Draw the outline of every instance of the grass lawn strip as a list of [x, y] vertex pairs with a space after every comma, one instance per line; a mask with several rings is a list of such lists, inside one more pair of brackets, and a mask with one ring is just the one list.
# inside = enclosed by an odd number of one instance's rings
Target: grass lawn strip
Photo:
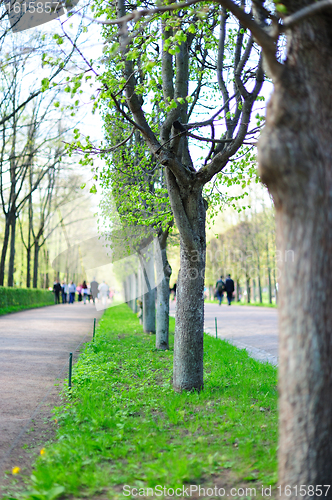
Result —
[[[29, 493], [20, 498], [32, 500], [52, 500], [59, 498], [135, 498], [123, 495], [123, 485], [140, 488], [161, 486], [176, 488], [189, 484], [205, 487], [217, 485], [226, 489], [236, 485], [258, 489], [255, 498], [260, 498], [261, 485], [276, 485], [277, 407], [276, 368], [250, 358], [245, 350], [240, 350], [224, 341], [205, 335], [205, 389], [200, 393], [174, 393], [171, 386], [173, 350], [162, 352], [155, 350], [155, 337], [144, 334], [136, 317], [125, 304], [106, 311], [98, 326], [95, 341], [88, 344], [74, 368], [72, 394], [55, 412], [58, 428], [56, 442], [46, 447], [45, 452], [37, 461]], [[174, 319], [170, 325], [174, 332]], [[240, 495], [231, 498], [249, 497]]]

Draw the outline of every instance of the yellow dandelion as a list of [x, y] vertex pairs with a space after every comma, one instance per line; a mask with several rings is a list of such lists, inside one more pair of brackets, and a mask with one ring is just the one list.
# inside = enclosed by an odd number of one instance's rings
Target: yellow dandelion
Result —
[[21, 469], [19, 468], [21, 467], [13, 467], [12, 470], [12, 474], [15, 475], [19, 473]]
[[42, 448], [40, 451], [40, 455], [44, 455], [46, 452], [45, 448]]

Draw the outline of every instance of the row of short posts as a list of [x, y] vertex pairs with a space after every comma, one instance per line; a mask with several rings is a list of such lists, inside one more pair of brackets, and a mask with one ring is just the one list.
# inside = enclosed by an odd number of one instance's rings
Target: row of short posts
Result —
[[[72, 385], [72, 362], [73, 354], [71, 353], [69, 353], [69, 379], [68, 386], [71, 391]], [[216, 340], [218, 337], [218, 332], [217, 317], [215, 317], [215, 328]], [[93, 329], [93, 340], [94, 342], [95, 334], [96, 322], [96, 318], [94, 318]]]
[[[69, 370], [68, 387], [70, 391], [72, 387], [72, 366], [73, 354], [71, 351], [69, 354]], [[93, 342], [95, 337], [96, 322], [96, 318], [94, 318], [93, 329]]]

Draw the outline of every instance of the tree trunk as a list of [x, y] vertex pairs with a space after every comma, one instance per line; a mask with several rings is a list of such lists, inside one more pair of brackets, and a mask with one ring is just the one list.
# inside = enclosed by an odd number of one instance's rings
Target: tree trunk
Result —
[[138, 269], [138, 293], [139, 301], [138, 305], [139, 313], [139, 318], [140, 324], [143, 324], [143, 316], [142, 312], [143, 304], [143, 285], [144, 279], [142, 269], [142, 263], [140, 263], [140, 265]]
[[262, 297], [262, 289], [260, 275], [260, 270], [259, 268], [258, 281], [258, 287], [259, 297], [259, 301], [262, 305], [263, 300]]
[[38, 286], [38, 274], [39, 256], [39, 252], [40, 248], [39, 243], [36, 239], [34, 247], [34, 260], [33, 279], [33, 288], [37, 288]]
[[128, 304], [133, 312], [135, 313], [137, 312], [136, 307], [136, 300], [137, 296], [136, 289], [136, 277], [135, 273], [132, 273], [127, 279], [129, 296], [128, 294]]
[[31, 273], [30, 275], [31, 267], [31, 248], [28, 244], [26, 251], [26, 258], [27, 268], [26, 283], [26, 287], [29, 288], [30, 288], [31, 280]]
[[[281, 498], [289, 498], [284, 492], [285, 485], [296, 486], [307, 485], [332, 485], [332, 344], [331, 340], [332, 324], [332, 171], [332, 106], [331, 102], [332, 74], [332, 49], [331, 16], [325, 13], [300, 22], [288, 37], [288, 58], [282, 71], [275, 83], [275, 90], [268, 105], [266, 125], [259, 146], [260, 175], [273, 197], [276, 208], [277, 242], [278, 249], [284, 257], [281, 263], [281, 275], [279, 291], [279, 383], [280, 403], [279, 482], [281, 486]], [[327, 492], [323, 486], [323, 497], [332, 499], [332, 488]], [[292, 251], [293, 258], [286, 258], [285, 251]], [[300, 2], [293, 6], [298, 9], [307, 4]], [[314, 498], [308, 492], [302, 499]]]
[[134, 290], [133, 303], [133, 311], [136, 315], [138, 311], [137, 301], [138, 297], [138, 277], [137, 273], [134, 273], [133, 276], [133, 286]]
[[273, 273], [274, 282], [275, 296], [275, 302], [277, 305], [279, 301], [278, 300], [278, 285], [276, 281], [275, 270], [274, 268]]
[[5, 268], [7, 251], [8, 249], [9, 240], [10, 228], [10, 221], [8, 215], [6, 218], [5, 230], [1, 256], [0, 271], [0, 286], [4, 286]]
[[268, 269], [268, 285], [269, 299], [269, 303], [272, 304], [272, 291], [271, 274], [271, 270], [269, 266]]
[[256, 302], [257, 300], [257, 295], [256, 290], [257, 292], [256, 287], [256, 283], [255, 279], [252, 280], [253, 286], [253, 301]]
[[127, 284], [125, 279], [122, 284], [123, 285], [124, 299], [125, 303], [128, 303], [127, 296]]
[[239, 280], [237, 280], [236, 285], [236, 298], [237, 302], [240, 302], [240, 285]]
[[154, 268], [154, 262], [153, 253], [150, 249], [141, 259], [143, 271], [144, 280], [143, 285], [144, 283], [143, 308], [143, 331], [147, 333], [156, 333], [155, 308], [155, 291]]
[[204, 283], [205, 261], [205, 242], [202, 242], [201, 248], [191, 251], [182, 243], [180, 249], [180, 268], [177, 286], [176, 323], [175, 332], [173, 386], [176, 391], [189, 390], [195, 389], [199, 390], [203, 388], [203, 336], [204, 314]]
[[183, 194], [182, 203], [186, 216], [185, 221], [183, 212], [177, 213], [177, 208], [172, 198], [172, 177], [168, 186], [171, 193], [171, 201], [180, 235], [180, 268], [177, 285], [176, 321], [174, 344], [173, 371], [173, 386], [175, 391], [190, 390], [201, 390], [203, 386], [203, 338], [204, 316], [204, 282], [206, 251], [205, 218], [206, 209], [201, 192], [194, 191]]
[[134, 305], [133, 296], [134, 292], [133, 281], [133, 274], [131, 274], [128, 278], [128, 283], [129, 301], [129, 305], [132, 311], [134, 312]]
[[[26, 248], [27, 255], [26, 253], [27, 270], [26, 283], [27, 288], [30, 288], [31, 282], [31, 248], [32, 248], [31, 244], [32, 224], [33, 220], [32, 201], [32, 196], [31, 193], [29, 197], [28, 212], [28, 242]], [[31, 169], [30, 170], [30, 191], [32, 190]], [[22, 238], [23, 240], [23, 236], [22, 234]]]
[[250, 303], [251, 299], [250, 294], [250, 280], [247, 276], [246, 280], [246, 284], [247, 296], [247, 303]]
[[167, 253], [166, 246], [167, 236], [163, 232], [156, 241], [156, 258], [155, 258], [157, 270], [157, 296], [156, 319], [156, 349], [163, 350], [169, 349], [169, 284], [171, 273], [172, 271], [167, 259]]
[[16, 218], [15, 214], [12, 215], [11, 223], [11, 227], [10, 248], [10, 255], [9, 259], [8, 276], [8, 286], [13, 288], [14, 284], [14, 270], [15, 262], [15, 247], [16, 225]]
[[[47, 290], [49, 286], [49, 281], [48, 264], [49, 260], [48, 255], [48, 251], [47, 251], [44, 246], [44, 261], [45, 269], [44, 282], [44, 286]], [[67, 283], [68, 285], [69, 281], [67, 278]]]
[[267, 267], [268, 273], [268, 284], [269, 300], [270, 305], [272, 302], [272, 289], [271, 276], [270, 259], [268, 242], [267, 240], [266, 247], [267, 255], [267, 259], [268, 269]]

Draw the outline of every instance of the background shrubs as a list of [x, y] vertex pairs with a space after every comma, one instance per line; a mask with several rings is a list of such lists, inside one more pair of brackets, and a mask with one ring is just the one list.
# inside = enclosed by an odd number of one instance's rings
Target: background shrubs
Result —
[[0, 315], [20, 310], [54, 304], [54, 296], [52, 292], [48, 290], [38, 289], [27, 289], [7, 287], [0, 287]]

